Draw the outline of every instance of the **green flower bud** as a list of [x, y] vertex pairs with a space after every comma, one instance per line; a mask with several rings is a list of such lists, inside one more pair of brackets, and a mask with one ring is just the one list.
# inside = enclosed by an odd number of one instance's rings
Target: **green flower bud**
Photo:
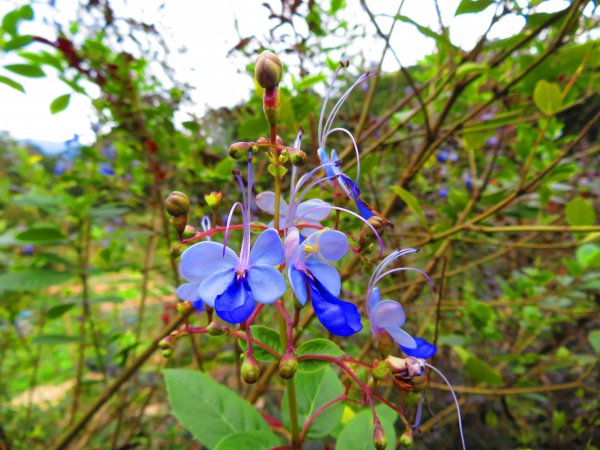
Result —
[[230, 145], [229, 151], [229, 155], [234, 159], [239, 159], [243, 158], [247, 156], [249, 149], [256, 143], [250, 142], [237, 142]]
[[408, 429], [400, 436], [400, 444], [402, 447], [411, 448], [413, 447], [414, 443], [413, 435], [412, 430]]
[[258, 57], [255, 64], [255, 77], [260, 86], [266, 90], [272, 90], [278, 86], [282, 76], [283, 68], [281, 61], [277, 55], [270, 51], [264, 51]]
[[191, 302], [189, 301], [181, 301], [177, 306], [177, 311], [182, 315], [188, 314], [189, 313], [193, 310], [193, 306]]
[[172, 350], [168, 349], [164, 350], [163, 349], [162, 355], [163, 357], [168, 359], [169, 358], [172, 356]]
[[373, 441], [374, 445], [377, 450], [385, 450], [387, 447], [387, 440], [383, 427], [378, 423], [375, 427], [373, 437]]
[[248, 384], [253, 384], [257, 382], [259, 378], [260, 374], [260, 367], [254, 356], [246, 354], [243, 361], [241, 369], [241, 375], [244, 382]]
[[287, 379], [293, 378], [298, 369], [299, 365], [297, 358], [293, 351], [287, 351], [279, 362], [279, 374], [282, 378]]
[[192, 226], [188, 225], [186, 225], [186, 226], [183, 233], [183, 238], [186, 239], [190, 238], [196, 235], [196, 231]]
[[174, 217], [180, 216], [184, 216], [188, 214], [190, 207], [190, 203], [189, 199], [187, 195], [181, 192], [177, 191], [173, 191], [168, 196], [165, 201], [165, 206], [168, 214]]
[[308, 158], [307, 154], [303, 151], [301, 149], [293, 148], [288, 148], [287, 150], [291, 163], [295, 166], [302, 166], [307, 162]]
[[226, 330], [220, 325], [215, 322], [210, 322], [210, 323], [207, 328], [208, 334], [212, 336], [221, 336], [225, 334]]
[[171, 348], [171, 343], [170, 341], [166, 339], [162, 339], [158, 344], [158, 347], [163, 350], [167, 350]]

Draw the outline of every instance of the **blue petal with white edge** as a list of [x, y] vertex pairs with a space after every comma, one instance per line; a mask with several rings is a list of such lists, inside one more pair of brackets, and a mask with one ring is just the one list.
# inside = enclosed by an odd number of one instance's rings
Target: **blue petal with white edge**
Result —
[[348, 241], [346, 235], [342, 232], [335, 230], [324, 230], [317, 238], [319, 251], [322, 257], [329, 261], [334, 262], [338, 261], [344, 256], [345, 256], [348, 250]]
[[344, 301], [331, 294], [318, 280], [309, 280], [309, 283], [313, 308], [318, 319], [328, 331], [335, 335], [342, 336], [348, 336], [362, 330], [361, 317], [357, 308], [354, 304]]
[[413, 349], [402, 346], [401, 347], [402, 350], [406, 355], [422, 359], [428, 359], [434, 356], [437, 352], [436, 346], [430, 343], [424, 339], [419, 337], [415, 337], [414, 339], [416, 343], [416, 348]]
[[330, 293], [336, 296], [339, 295], [341, 288], [341, 280], [337, 269], [323, 261], [315, 259], [309, 259], [305, 264], [310, 272]]
[[284, 259], [283, 245], [278, 233], [275, 229], [271, 228], [262, 232], [254, 243], [250, 252], [249, 261], [251, 265], [259, 264], [272, 266], [279, 265]]
[[216, 271], [233, 268], [238, 264], [239, 259], [235, 252], [228, 247], [225, 247], [225, 253], [223, 256], [223, 245], [216, 242], [211, 242], [205, 241], [193, 245], [183, 252], [179, 267], [180, 275], [188, 281], [199, 282]]
[[255, 301], [262, 303], [273, 303], [285, 293], [286, 289], [286, 284], [282, 275], [278, 270], [271, 266], [265, 265], [252, 265], [247, 273], [247, 281], [254, 297]]
[[306, 279], [304, 275], [294, 267], [290, 266], [288, 269], [288, 278], [292, 287], [292, 289], [298, 301], [303, 305], [305, 305], [307, 300]]
[[234, 324], [241, 323], [247, 320], [254, 310], [255, 306], [254, 298], [251, 290], [245, 279], [236, 280], [234, 279], [229, 286], [215, 301], [215, 310], [218, 316], [226, 322]]
[[230, 268], [228, 269], [222, 270], [215, 272], [201, 283], [200, 283], [198, 291], [200, 298], [209, 306], [214, 306], [215, 299], [225, 291], [235, 276], [235, 268]]

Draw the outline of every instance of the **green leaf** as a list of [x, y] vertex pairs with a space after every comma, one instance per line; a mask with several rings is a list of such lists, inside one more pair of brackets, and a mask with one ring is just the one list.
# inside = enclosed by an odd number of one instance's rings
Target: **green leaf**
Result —
[[414, 214], [418, 216], [424, 226], [429, 226], [423, 210], [417, 198], [405, 189], [399, 186], [392, 186], [391, 188], [393, 192], [405, 202], [408, 207]]
[[62, 316], [73, 308], [76, 304], [77, 303], [67, 303], [63, 304], [57, 305], [49, 309], [45, 314], [46, 317], [50, 320], [56, 319]]
[[62, 272], [40, 269], [25, 269], [25, 270], [0, 274], [0, 290], [21, 292], [42, 289], [46, 288], [50, 286], [63, 283], [69, 280], [75, 274], [67, 272]]
[[[316, 354], [337, 357], [344, 353], [335, 343], [327, 339], [321, 338], [311, 340], [307, 341], [300, 345], [297, 351], [297, 355], [300, 356], [311, 354]], [[300, 360], [299, 369], [302, 372], [313, 372], [321, 369], [329, 365], [331, 362], [316, 359]]]
[[[273, 329], [263, 325], [253, 325], [250, 327], [253, 339], [268, 346], [280, 354], [282, 354], [280, 334]], [[253, 348], [256, 359], [261, 362], [277, 362], [278, 360], [272, 354], [258, 346], [254, 345]], [[242, 350], [246, 351], [246, 341], [241, 339], [238, 342]]]
[[304, 90], [324, 81], [326, 81], [326, 76], [323, 74], [318, 74], [314, 75], [309, 75], [305, 77], [299, 81], [294, 84], [294, 88], [298, 90]]
[[17, 36], [12, 39], [9, 41], [4, 45], [4, 49], [5, 51], [9, 51], [21, 48], [27, 45], [32, 42], [32, 36], [26, 35], [22, 35], [24, 36]]
[[66, 238], [58, 229], [49, 227], [38, 227], [34, 228], [30, 228], [16, 235], [16, 240], [27, 243], [46, 243], [62, 241]]
[[21, 84], [9, 78], [2, 76], [0, 76], [0, 83], [4, 84], [25, 94], [25, 90]]
[[[330, 367], [326, 369], [311, 373], [298, 372], [294, 378], [297, 390], [297, 406], [300, 429], [319, 408], [343, 394], [344, 388], [337, 374]], [[343, 404], [339, 402], [325, 410], [313, 421], [306, 435], [309, 440], [320, 439], [330, 434], [340, 421], [343, 413]], [[288, 411], [288, 396], [286, 391], [283, 398], [281, 406], [282, 411]], [[283, 414], [282, 419], [287, 428], [290, 429], [289, 414]]]
[[32, 206], [51, 209], [55, 209], [60, 206], [61, 202], [65, 199], [59, 195], [51, 195], [45, 194], [29, 191], [29, 192], [15, 196], [12, 204], [23, 207]]
[[[374, 450], [373, 437], [373, 419], [370, 409], [366, 409], [355, 415], [344, 427], [337, 440], [335, 450]], [[380, 405], [375, 408], [378, 416], [380, 418], [387, 440], [387, 450], [394, 450], [396, 447], [396, 434], [394, 425], [397, 417], [396, 413], [385, 405]]]
[[546, 80], [539, 80], [536, 85], [534, 91], [533, 98], [536, 105], [543, 113], [549, 116], [553, 115], [560, 109], [562, 102], [562, 96], [559, 84], [547, 82]]
[[457, 69], [456, 74], [457, 79], [466, 75], [470, 75], [484, 72], [488, 70], [489, 66], [485, 64], [467, 62], [463, 64]]
[[165, 369], [163, 372], [172, 413], [185, 428], [190, 431], [196, 440], [209, 449], [214, 449], [221, 440], [235, 433], [249, 431], [262, 431], [270, 434], [269, 427], [255, 407], [242, 398], [238, 394], [224, 386], [205, 373], [187, 369]]
[[45, 345], [70, 344], [79, 342], [79, 339], [77, 337], [73, 336], [54, 334], [50, 334], [46, 335], [38, 335], [31, 340], [34, 345]]
[[331, 15], [332, 15], [338, 12], [338, 11], [346, 6], [346, 1], [344, 0], [331, 0], [330, 4], [329, 13]]
[[597, 330], [592, 330], [588, 335], [588, 340], [594, 351], [598, 354], [600, 354], [600, 329], [595, 329]]
[[71, 94], [65, 94], [56, 98], [51, 102], [50, 106], [50, 110], [52, 114], [55, 114], [62, 111], [66, 109], [68, 105], [70, 100]]
[[454, 16], [462, 15], [460, 14], [477, 13], [483, 11], [493, 3], [493, 0], [462, 0], [457, 9]]
[[490, 366], [472, 353], [460, 346], [456, 346], [452, 348], [458, 355], [465, 366], [466, 371], [470, 378], [476, 383], [484, 383], [491, 386], [497, 386], [503, 384], [503, 381], [499, 374]]
[[600, 267], [600, 247], [592, 243], [588, 243], [579, 247], [576, 252], [576, 257], [578, 262], [582, 267], [587, 268], [596, 268]]
[[577, 197], [568, 202], [565, 208], [566, 219], [570, 226], [590, 226], [596, 224], [596, 214], [594, 208], [587, 200], [582, 197]]
[[271, 432], [257, 431], [248, 431], [244, 432], [240, 432], [229, 435], [218, 442], [214, 450], [245, 450], [268, 449], [274, 448], [281, 445], [281, 438]]
[[10, 65], [3, 66], [8, 70], [19, 75], [27, 77], [34, 78], [44, 77], [45, 73], [43, 71], [40, 67], [36, 65], [26, 64], [14, 64]]
[[101, 206], [90, 208], [89, 214], [92, 218], [97, 219], [113, 219], [122, 216], [130, 211], [128, 207], [111, 204], [106, 204]]

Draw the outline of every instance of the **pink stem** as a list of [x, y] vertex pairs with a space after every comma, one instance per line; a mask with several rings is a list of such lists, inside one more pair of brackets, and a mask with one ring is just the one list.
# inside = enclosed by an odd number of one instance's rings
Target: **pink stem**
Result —
[[345, 393], [340, 396], [336, 398], [325, 404], [316, 410], [314, 414], [306, 421], [301, 432], [300, 437], [300, 442], [304, 442], [308, 430], [316, 418], [323, 412], [327, 409], [335, 404], [347, 399], [347, 395]]

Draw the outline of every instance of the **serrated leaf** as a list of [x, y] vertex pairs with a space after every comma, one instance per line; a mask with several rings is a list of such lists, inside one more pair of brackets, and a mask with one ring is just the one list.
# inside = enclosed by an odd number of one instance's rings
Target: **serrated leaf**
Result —
[[[355, 415], [347, 424], [343, 429], [338, 437], [335, 448], [337, 450], [374, 450], [373, 437], [373, 418], [370, 410], [366, 409]], [[396, 447], [396, 434], [394, 425], [397, 417], [396, 413], [385, 405], [378, 405], [375, 409], [384, 429], [387, 440], [387, 445], [386, 450], [394, 450]]]
[[16, 235], [16, 239], [21, 242], [26, 243], [38, 243], [36, 244], [55, 242], [63, 241], [66, 237], [58, 229], [50, 227], [33, 227], [35, 228], [30, 228]]
[[57, 305], [49, 309], [45, 314], [46, 317], [50, 320], [56, 319], [62, 316], [72, 309], [76, 304], [77, 303], [65, 303], [67, 304], [63, 304]]
[[427, 227], [428, 223], [418, 199], [405, 189], [399, 186], [392, 186], [391, 188], [393, 192], [405, 202], [408, 207], [421, 221], [423, 225]]
[[40, 269], [27, 269], [17, 272], [11, 272], [0, 275], [0, 291], [16, 291], [21, 292], [42, 289], [68, 281], [74, 274], [67, 272], [62, 272]]
[[38, 335], [31, 340], [34, 345], [59, 345], [70, 344], [79, 342], [78, 338], [74, 336], [63, 335], [57, 334], [50, 334], [46, 335]]
[[533, 98], [536, 105], [543, 113], [549, 116], [553, 115], [560, 109], [562, 102], [562, 96], [560, 88], [558, 84], [549, 82], [545, 80], [539, 80], [536, 85], [534, 91]]
[[231, 434], [218, 442], [214, 450], [245, 450], [268, 449], [276, 448], [281, 445], [281, 438], [278, 436], [270, 432], [258, 431], [248, 431]]
[[[282, 354], [280, 334], [275, 330], [263, 325], [253, 325], [250, 327], [253, 339], [268, 346], [280, 354]], [[261, 362], [276, 362], [278, 361], [272, 354], [258, 346], [254, 345], [253, 347], [254, 351], [254, 355], [257, 360]], [[246, 348], [246, 340], [238, 340], [240, 346], [245, 352]]]
[[[327, 339], [319, 338], [317, 339], [309, 340], [300, 345], [297, 351], [298, 356], [313, 354], [325, 355], [334, 357], [338, 357], [344, 353], [335, 343]], [[309, 359], [305, 360], [301, 360], [299, 364], [299, 370], [302, 372], [312, 372], [320, 370], [330, 364], [330, 362], [317, 359]]]
[[28, 64], [14, 64], [10, 65], [3, 66], [8, 70], [19, 75], [32, 78], [38, 78], [46, 76], [44, 72], [40, 67], [36, 65]]
[[183, 426], [193, 435], [196, 440], [209, 449], [214, 449], [221, 440], [235, 433], [250, 431], [257, 431], [270, 432], [268, 425], [257, 410], [249, 403], [233, 391], [220, 384], [207, 374], [197, 371], [186, 369], [165, 369], [163, 373], [167, 390], [172, 413]]
[[[294, 378], [297, 390], [297, 408], [300, 427], [322, 406], [343, 394], [344, 390], [342, 383], [333, 369], [328, 368], [316, 372], [308, 373], [298, 372]], [[328, 408], [319, 415], [311, 425], [307, 433], [307, 438], [313, 440], [325, 437], [338, 425], [343, 413], [343, 404], [340, 402]], [[281, 411], [288, 411], [288, 396], [286, 391], [283, 398], [281, 406]], [[288, 430], [290, 426], [288, 414], [283, 414], [282, 419]]]
[[493, 3], [493, 0], [462, 0], [456, 10], [455, 15], [456, 16], [463, 14], [473, 13], [477, 13], [483, 11]]
[[60, 112], [66, 109], [67, 108], [70, 101], [71, 94], [65, 94], [56, 98], [51, 102], [50, 106], [50, 110], [52, 114], [55, 114]]
[[587, 200], [582, 197], [577, 197], [568, 202], [565, 208], [565, 216], [570, 226], [590, 226], [596, 224], [596, 214], [594, 208]]
[[23, 86], [19, 83], [9, 78], [2, 76], [0, 76], [0, 83], [4, 84], [14, 89], [23, 93], [25, 93], [25, 90]]

